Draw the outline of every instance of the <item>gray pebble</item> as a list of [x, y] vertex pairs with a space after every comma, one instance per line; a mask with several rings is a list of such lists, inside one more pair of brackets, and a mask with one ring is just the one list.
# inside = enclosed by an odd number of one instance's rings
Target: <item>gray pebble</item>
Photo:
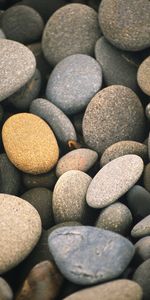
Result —
[[149, 96], [150, 96], [150, 56], [148, 56], [141, 64], [138, 69], [137, 78], [138, 83], [142, 91]]
[[128, 191], [127, 195], [127, 199], [128, 205], [134, 217], [139, 218], [143, 218], [149, 215], [150, 213], [150, 194], [146, 189], [141, 186], [137, 185], [135, 185]]
[[148, 142], [148, 151], [149, 161], [150, 159], [150, 135], [149, 133]]
[[150, 235], [150, 214], [144, 218], [134, 226], [131, 232], [132, 237], [136, 238], [140, 238]]
[[2, 29], [0, 29], [0, 39], [5, 39], [6, 37]]
[[135, 245], [135, 257], [142, 262], [150, 258], [150, 236], [146, 236], [148, 237], [141, 238]]
[[150, 192], [150, 179], [149, 181], [150, 175], [150, 163], [149, 163], [145, 166], [143, 174], [143, 180], [145, 189], [149, 192]]
[[0, 299], [3, 300], [13, 300], [13, 294], [12, 290], [6, 281], [1, 277], [0, 278]]
[[149, 300], [150, 298], [150, 267], [150, 259], [149, 259], [144, 262], [138, 267], [133, 275], [133, 281], [137, 282], [141, 287], [143, 291], [143, 300]]
[[38, 187], [44, 187], [52, 190], [54, 187], [57, 180], [56, 174], [55, 173], [55, 169], [54, 169], [50, 171], [50, 172], [42, 174], [36, 175], [29, 174], [25, 173], [22, 174], [22, 178], [24, 186], [28, 189]]

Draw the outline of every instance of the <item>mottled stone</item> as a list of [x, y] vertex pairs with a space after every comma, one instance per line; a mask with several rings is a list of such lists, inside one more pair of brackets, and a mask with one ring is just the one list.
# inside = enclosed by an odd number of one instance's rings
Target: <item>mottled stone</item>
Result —
[[142, 237], [150, 235], [150, 214], [144, 218], [134, 226], [131, 232], [132, 237], [137, 238], [142, 238]]
[[24, 186], [28, 189], [38, 187], [44, 187], [49, 189], [53, 189], [57, 180], [56, 174], [54, 169], [49, 172], [44, 174], [35, 175], [24, 173], [23, 173], [22, 177]]
[[137, 185], [135, 185], [128, 191], [127, 195], [127, 199], [128, 205], [134, 217], [141, 218], [143, 218], [149, 215], [150, 213], [150, 193], [145, 189], [141, 186]]
[[150, 192], [150, 179], [149, 181], [150, 175], [150, 163], [149, 163], [145, 166], [144, 170], [143, 175], [144, 186], [147, 191]]
[[13, 293], [10, 287], [6, 281], [1, 277], [0, 278], [0, 299], [3, 300], [13, 300]]
[[142, 174], [144, 165], [142, 160], [139, 156], [131, 154], [132, 155], [126, 155], [115, 159], [103, 167], [96, 175], [93, 179], [88, 188], [86, 196], [87, 203], [92, 207], [97, 208], [102, 208], [114, 202], [127, 192], [138, 180]]
[[141, 261], [142, 262], [148, 259], [150, 259], [150, 236], [146, 236], [148, 237], [141, 238], [135, 245], [135, 258]]
[[138, 267], [133, 275], [133, 280], [138, 283], [141, 287], [143, 291], [143, 300], [149, 300], [150, 298], [150, 283], [149, 285], [150, 279], [150, 259], [149, 259], [144, 262]]
[[93, 284], [110, 280], [114, 279], [120, 275], [125, 269], [129, 263], [133, 256], [134, 252], [134, 248], [132, 244], [125, 238], [113, 232], [88, 226], [77, 226], [73, 227], [66, 227], [57, 229], [50, 234], [48, 241], [50, 250], [58, 267], [63, 275], [70, 281], [82, 285], [86, 285]]
[[139, 68], [138, 71], [137, 76], [137, 80], [139, 85], [143, 92], [149, 96], [150, 96], [150, 56], [148, 56], [142, 63]]

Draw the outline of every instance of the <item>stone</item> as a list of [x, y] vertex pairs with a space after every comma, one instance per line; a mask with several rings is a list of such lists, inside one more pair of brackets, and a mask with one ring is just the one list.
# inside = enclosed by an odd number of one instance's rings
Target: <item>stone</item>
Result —
[[13, 293], [11, 288], [5, 280], [1, 277], [0, 278], [0, 299], [3, 300], [13, 300]]
[[91, 181], [91, 177], [85, 173], [81, 171], [77, 170], [72, 170], [63, 174], [58, 180], [54, 188], [52, 202], [53, 211], [54, 215], [55, 223], [60, 223], [68, 221], [74, 221], [86, 223], [89, 218], [89, 208], [87, 205], [85, 197], [86, 195], [87, 189]]
[[75, 221], [68, 221], [66, 222], [60, 223], [53, 226], [49, 229], [47, 231], [48, 236], [55, 230], [59, 228], [71, 226], [71, 227], [74, 226], [81, 226], [83, 225], [79, 222]]
[[149, 161], [150, 159], [150, 134], [149, 132], [148, 143], [148, 151]]
[[145, 236], [147, 237], [142, 238], [136, 242], [135, 247], [135, 258], [139, 260], [140, 262], [144, 262], [145, 260], [150, 259], [150, 236]]
[[20, 170], [27, 173], [36, 174], [45, 173], [49, 171], [54, 167], [57, 162], [59, 154], [59, 150], [57, 142], [53, 133], [47, 123], [37, 116], [29, 113], [20, 113], [14, 115], [7, 119], [3, 126], [2, 131], [2, 138], [5, 150], [8, 157], [13, 164]]
[[97, 40], [101, 34], [97, 18], [97, 14], [94, 9], [86, 5], [74, 3], [63, 7], [57, 10], [49, 19], [44, 29], [42, 41], [42, 46], [43, 52], [45, 56], [49, 63], [53, 66], [66, 57], [77, 53], [90, 55], [92, 56], [94, 52], [94, 47]]
[[137, 78], [138, 83], [143, 92], [149, 96], [150, 96], [150, 56], [148, 56], [142, 63], [139, 67], [138, 69]]
[[61, 272], [69, 281], [82, 285], [89, 285], [111, 280], [117, 278], [125, 269], [131, 260], [134, 254], [134, 248], [132, 244], [125, 238], [117, 234], [107, 230], [101, 229], [96, 228], [88, 226], [76, 226], [74, 227], [66, 227], [57, 229], [51, 233], [48, 239], [49, 248], [54, 258], [56, 264]]
[[112, 0], [103, 0], [100, 5], [99, 10], [99, 23], [102, 31], [107, 40], [115, 46], [120, 49], [131, 51], [137, 51], [142, 50], [150, 46], [150, 4], [148, 0], [138, 0], [138, 7], [137, 4], [137, 0], [132, 0], [122, 1]]
[[17, 42], [5, 39], [2, 39], [0, 43], [0, 75], [1, 73], [0, 82], [0, 101], [1, 101], [13, 94], [23, 86], [30, 80], [34, 73], [35, 72], [36, 64], [35, 58], [31, 51], [25, 46], [24, 45]]
[[6, 37], [2, 29], [0, 29], [0, 39], [6, 39]]
[[143, 299], [145, 300], [149, 300], [150, 298], [150, 284], [149, 286], [150, 278], [150, 259], [149, 259], [144, 262], [138, 267], [133, 275], [133, 280], [138, 283], [141, 287], [143, 291]]
[[56, 174], [54, 169], [49, 172], [44, 174], [35, 175], [24, 173], [22, 174], [22, 178], [24, 186], [28, 189], [34, 188], [37, 187], [43, 187], [47, 188], [51, 190], [53, 189], [57, 180]]
[[144, 111], [141, 103], [139, 99], [135, 93], [130, 89], [126, 87], [118, 85], [114, 85], [105, 88], [96, 94], [92, 99], [88, 105], [85, 112], [82, 125], [83, 131], [83, 136], [86, 144], [92, 149], [96, 151], [101, 154], [111, 145], [122, 140], [143, 141], [145, 134], [145, 122]]
[[148, 103], [145, 110], [146, 118], [147, 116], [148, 121], [150, 121], [150, 103]]
[[94, 165], [98, 158], [98, 154], [94, 151], [89, 149], [83, 148], [79, 149], [76, 149], [70, 152], [69, 152], [60, 158], [57, 164], [56, 169], [56, 175], [59, 177], [66, 172], [72, 170], [79, 170], [85, 172], [86, 172]]
[[128, 205], [132, 213], [135, 218], [143, 218], [149, 215], [150, 213], [150, 194], [146, 189], [141, 186], [137, 185], [135, 185], [129, 190], [126, 197], [127, 197], [127, 199]]
[[74, 54], [67, 57], [57, 64], [50, 75], [47, 85], [46, 91], [46, 95], [49, 100], [67, 114], [74, 114], [80, 112], [84, 110], [91, 99], [101, 88], [102, 84], [102, 72], [101, 67], [97, 61], [94, 58], [84, 54]]
[[142, 161], [147, 162], [148, 160], [148, 146], [138, 142], [127, 140], [129, 141], [121, 141], [113, 144], [106, 149], [103, 153], [101, 157], [100, 162], [101, 167], [102, 167], [114, 159], [121, 156], [129, 154], [134, 154], [139, 156], [144, 160]]
[[150, 214], [144, 218], [134, 226], [131, 232], [132, 237], [137, 238], [142, 238], [142, 237], [150, 235]]
[[111, 204], [117, 200], [127, 192], [138, 180], [142, 174], [144, 166], [142, 160], [139, 156], [131, 154], [132, 155], [126, 155], [115, 159], [109, 163], [104, 166], [96, 175], [91, 182], [88, 188], [86, 196], [86, 200], [89, 206], [96, 208], [102, 208], [107, 206]]
[[150, 192], [150, 179], [149, 181], [150, 175], [150, 163], [149, 163], [145, 166], [143, 174], [143, 180], [145, 189], [149, 192]]
[[41, 222], [40, 217], [38, 213], [33, 206], [24, 200], [18, 197], [6, 194], [0, 194], [0, 213], [1, 227], [0, 246], [1, 250], [0, 255], [0, 274], [12, 269], [22, 261], [30, 253], [37, 243], [40, 237], [41, 233]]

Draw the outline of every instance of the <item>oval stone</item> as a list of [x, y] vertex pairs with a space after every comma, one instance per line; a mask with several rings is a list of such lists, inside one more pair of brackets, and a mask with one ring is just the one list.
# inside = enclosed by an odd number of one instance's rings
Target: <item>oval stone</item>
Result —
[[150, 213], [148, 216], [144, 218], [134, 226], [131, 232], [132, 237], [137, 238], [141, 238], [147, 236], [149, 236], [150, 234]]
[[14, 299], [13, 294], [13, 292], [11, 288], [5, 280], [1, 277], [0, 278], [0, 299], [3, 300], [12, 300]]
[[149, 96], [150, 96], [150, 56], [148, 56], [142, 63], [139, 68], [138, 71], [137, 76], [137, 80], [139, 85], [143, 92]]
[[150, 279], [150, 259], [149, 259], [145, 261], [138, 267], [133, 275], [133, 280], [140, 285], [143, 291], [143, 300], [149, 300], [150, 298], [150, 283], [149, 285]]
[[142, 160], [139, 156], [130, 154], [132, 155], [126, 155], [115, 159], [103, 167], [96, 175], [93, 179], [88, 188], [86, 198], [88, 205], [95, 208], [101, 208], [109, 205], [114, 202], [127, 192], [139, 179], [143, 171], [144, 166]]
[[143, 218], [150, 214], [150, 193], [145, 189], [141, 186], [139, 185], [135, 185], [128, 191], [127, 195], [127, 199], [128, 205], [132, 213], [135, 218]]

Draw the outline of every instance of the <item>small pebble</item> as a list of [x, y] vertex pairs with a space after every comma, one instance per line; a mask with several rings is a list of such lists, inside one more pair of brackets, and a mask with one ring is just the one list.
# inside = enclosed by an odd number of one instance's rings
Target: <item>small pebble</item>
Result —
[[148, 237], [141, 238], [135, 245], [135, 257], [142, 262], [146, 261], [144, 260], [150, 259], [150, 236], [146, 236]]
[[150, 213], [150, 193], [145, 189], [141, 186], [137, 185], [135, 185], [128, 191], [127, 195], [127, 199], [128, 205], [132, 213], [135, 218], [143, 218], [149, 215]]
[[150, 56], [148, 56], [142, 63], [139, 68], [138, 71], [137, 76], [137, 80], [139, 85], [143, 92], [149, 96], [150, 96]]
[[0, 278], [0, 299], [3, 300], [13, 300], [13, 293], [10, 286], [8, 284], [1, 276]]
[[136, 238], [140, 238], [150, 235], [150, 214], [144, 218], [134, 226], [131, 232], [132, 237]]
[[133, 275], [133, 280], [138, 283], [141, 287], [143, 291], [143, 298], [141, 299], [145, 300], [149, 300], [150, 298], [150, 283], [149, 285], [150, 279], [150, 259], [149, 259], [144, 262], [138, 267]]

